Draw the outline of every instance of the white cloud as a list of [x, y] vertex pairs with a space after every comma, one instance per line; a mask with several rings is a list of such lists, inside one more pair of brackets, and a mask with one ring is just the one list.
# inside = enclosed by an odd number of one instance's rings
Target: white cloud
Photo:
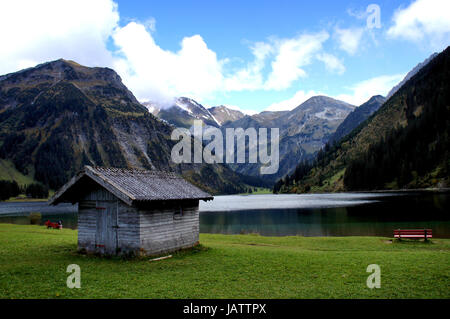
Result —
[[200, 34], [182, 39], [180, 51], [176, 52], [164, 50], [157, 45], [151, 35], [146, 29], [144, 25], [135, 22], [131, 22], [122, 28], [117, 28], [113, 35], [114, 43], [118, 46], [120, 54], [124, 57], [115, 61], [115, 67], [138, 98], [144, 100], [148, 99], [169, 101], [173, 96], [188, 96], [200, 101], [207, 96], [221, 87], [223, 82], [222, 67], [223, 61], [218, 60], [215, 52], [209, 49]]
[[[287, 39], [272, 39], [267, 42], [259, 42], [254, 44], [251, 49], [255, 59], [245, 67], [226, 77], [224, 91], [231, 91], [254, 90], [262, 89], [267, 90], [281, 90], [289, 88], [295, 80], [308, 75], [303, 67], [312, 64], [314, 56], [325, 64], [329, 71], [341, 73], [345, 69], [340, 61], [332, 55], [323, 52], [322, 45], [329, 37], [328, 32], [322, 31], [322, 32], [310, 34], [303, 34], [295, 38]], [[266, 78], [264, 78], [263, 70], [270, 59], [271, 70]]]
[[0, 75], [44, 62], [61, 58], [71, 59], [88, 66], [110, 66], [112, 62], [112, 54], [107, 50], [106, 43], [112, 31], [117, 25], [119, 18], [116, 4], [110, 0], [102, 0], [94, 1], [88, 0], [66, 1], [53, 0], [32, 1], [17, 0], [13, 1], [0, 1], [0, 49]]
[[335, 98], [357, 106], [361, 105], [375, 95], [381, 95], [386, 96], [389, 91], [405, 77], [405, 74], [397, 74], [395, 75], [383, 75], [359, 82], [349, 88], [352, 93], [350, 94], [342, 94], [335, 97]]
[[[328, 39], [329, 35], [325, 32], [313, 34], [305, 34], [293, 39], [281, 39], [255, 43], [251, 48], [254, 59], [244, 67], [232, 72], [226, 72], [229, 60], [218, 60], [215, 52], [208, 48], [203, 39], [198, 35], [184, 38], [181, 44], [181, 48], [178, 52], [174, 52], [161, 49], [155, 42], [150, 32], [142, 25], [136, 22], [131, 22], [123, 28], [117, 28], [113, 36], [114, 42], [117, 46], [122, 58], [115, 61], [115, 68], [123, 78], [125, 82], [141, 100], [156, 100], [160, 103], [171, 104], [173, 96], [188, 96], [201, 101], [219, 92], [226, 92], [250, 90], [279, 90], [288, 88], [301, 76], [306, 76], [306, 72], [301, 68], [312, 63], [315, 58], [323, 62], [329, 71], [341, 73], [346, 69], [335, 56], [323, 52], [322, 43]], [[272, 60], [270, 72], [266, 79], [263, 71], [270, 60]], [[253, 111], [244, 111], [248, 113]]]
[[324, 95], [320, 93], [312, 90], [306, 92], [302, 90], [296, 92], [293, 97], [279, 102], [274, 103], [270, 105], [263, 110], [268, 111], [287, 111], [291, 110], [295, 108], [313, 96], [322, 95]]
[[143, 22], [130, 21], [125, 25], [119, 26], [120, 17], [117, 4], [112, 0], [51, 0], [33, 1], [17, 0], [0, 2], [0, 44], [0, 74], [12, 72], [44, 62], [61, 58], [73, 60], [86, 66], [106, 66], [114, 68], [138, 99], [154, 101], [160, 104], [168, 104], [173, 102], [173, 97], [182, 96], [189, 96], [201, 102], [219, 93], [224, 94], [235, 91], [252, 90], [283, 90], [292, 86], [299, 78], [307, 76], [306, 67], [321, 60], [330, 72], [343, 73], [345, 68], [340, 60], [323, 49], [323, 45], [330, 35], [326, 32], [303, 34], [293, 38], [281, 39], [273, 38], [263, 42], [254, 43], [250, 48], [254, 59], [235, 71], [228, 59], [219, 59], [214, 51], [208, 47], [201, 35], [186, 36], [181, 42], [178, 50], [165, 50], [156, 43], [154, 36], [156, 20], [152, 17]]
[[254, 61], [250, 63], [244, 68], [239, 70], [235, 73], [227, 77], [225, 81], [225, 91], [232, 91], [253, 90], [262, 88], [264, 81], [262, 71], [265, 66], [267, 59], [274, 49], [270, 43], [259, 42], [254, 44], [251, 48], [252, 52], [254, 56]]
[[306, 73], [303, 69], [303, 67], [310, 64], [315, 54], [316, 54], [322, 50], [322, 44], [329, 38], [329, 34], [323, 30], [322, 32], [314, 34], [304, 34], [292, 39], [286, 39], [277, 41], [275, 45], [276, 47], [277, 54], [273, 62], [271, 63], [272, 69], [265, 84], [265, 88], [269, 90], [271, 89], [280, 90], [289, 88], [293, 82], [297, 80], [301, 77], [305, 77]]
[[361, 39], [364, 32], [364, 28], [357, 28], [341, 29], [337, 27], [334, 35], [338, 42], [339, 48], [347, 52], [348, 54], [353, 55], [355, 54], [360, 46]]
[[450, 43], [450, 1], [446, 0], [417, 0], [407, 7], [398, 9], [393, 16], [393, 26], [390, 27], [387, 32], [388, 37], [395, 38], [400, 38], [426, 45], [430, 45], [435, 49], [442, 49]]
[[334, 72], [338, 74], [342, 74], [345, 72], [345, 68], [343, 64], [338, 58], [333, 55], [326, 53], [321, 53], [317, 55], [317, 59], [321, 61], [325, 64], [326, 69], [331, 72]]

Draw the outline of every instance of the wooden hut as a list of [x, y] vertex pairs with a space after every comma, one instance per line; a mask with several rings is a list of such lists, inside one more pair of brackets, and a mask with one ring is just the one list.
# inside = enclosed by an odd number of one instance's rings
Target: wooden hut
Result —
[[54, 205], [63, 202], [78, 203], [78, 248], [87, 252], [113, 255], [122, 254], [155, 255], [195, 246], [199, 239], [199, 200], [213, 200], [212, 196], [204, 192], [173, 173], [157, 171], [135, 170], [86, 166], [83, 170], [76, 175], [51, 198], [49, 204]]

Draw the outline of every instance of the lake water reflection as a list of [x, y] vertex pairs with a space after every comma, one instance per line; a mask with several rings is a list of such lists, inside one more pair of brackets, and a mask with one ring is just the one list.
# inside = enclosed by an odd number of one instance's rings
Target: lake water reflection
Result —
[[[290, 235], [313, 236], [392, 236], [393, 229], [402, 228], [432, 228], [435, 236], [443, 238], [450, 238], [450, 193], [424, 193], [416, 192], [414, 193], [377, 193], [290, 195], [219, 196], [214, 199], [215, 203], [206, 203], [201, 205], [201, 216], [200, 231], [207, 233], [223, 233], [227, 234], [250, 233], [256, 233], [266, 236], [285, 236]], [[274, 208], [278, 206], [283, 208]]]

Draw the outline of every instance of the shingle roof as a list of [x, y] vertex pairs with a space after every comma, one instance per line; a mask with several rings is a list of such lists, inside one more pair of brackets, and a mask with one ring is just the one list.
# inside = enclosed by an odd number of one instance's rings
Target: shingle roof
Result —
[[196, 187], [185, 180], [181, 177], [171, 172], [153, 171], [133, 169], [109, 168], [85, 166], [84, 169], [75, 176], [57, 192], [49, 201], [49, 205], [55, 205], [61, 202], [76, 202], [81, 198], [74, 198], [78, 192], [73, 191], [83, 178], [88, 177], [131, 206], [135, 202], [162, 200], [181, 200], [188, 199], [211, 200], [212, 196]]

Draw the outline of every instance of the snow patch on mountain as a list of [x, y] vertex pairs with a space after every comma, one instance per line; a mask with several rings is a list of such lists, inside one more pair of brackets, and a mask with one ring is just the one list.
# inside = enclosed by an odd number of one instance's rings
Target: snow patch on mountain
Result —
[[185, 104], [179, 100], [178, 99], [175, 103], [175, 107], [176, 106], [187, 112], [191, 114], [193, 114], [192, 110], [190, 109], [188, 105]]
[[335, 120], [344, 119], [348, 114], [348, 112], [343, 112], [338, 109], [325, 108], [323, 111], [315, 113], [314, 116], [321, 119], [330, 120]]

